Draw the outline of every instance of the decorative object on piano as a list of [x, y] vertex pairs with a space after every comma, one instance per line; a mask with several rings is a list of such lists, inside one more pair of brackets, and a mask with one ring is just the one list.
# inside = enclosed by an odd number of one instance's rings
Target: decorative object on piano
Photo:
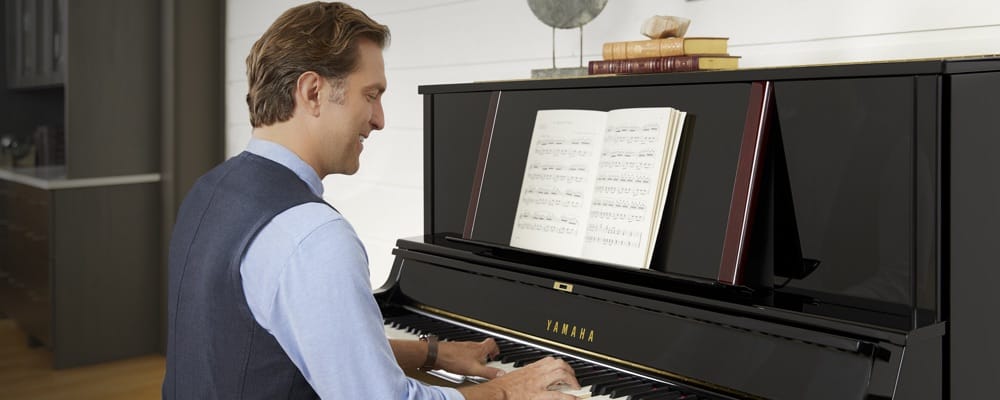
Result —
[[608, 60], [594, 61], [589, 62], [588, 71], [589, 75], [606, 74], [635, 74], [669, 72], [683, 72], [707, 70], [729, 70], [738, 68], [738, 56], [681, 55], [677, 56]]
[[629, 41], [605, 42], [602, 48], [602, 60], [590, 61], [588, 67], [588, 75], [609, 74], [634, 74], [712, 70], [730, 70], [738, 68], [739, 57], [728, 55], [728, 37], [685, 37], [690, 21], [686, 18], [671, 16], [653, 16], [645, 21], [640, 32], [650, 39]]
[[687, 55], [727, 55], [728, 38], [722, 37], [672, 37], [670, 38], [616, 42], [608, 42], [603, 45], [602, 56], [604, 60], [614, 60]]
[[678, 150], [686, 113], [667, 107], [618, 109], [606, 112], [589, 110], [540, 110], [536, 115], [510, 241], [510, 246], [638, 268], [649, 267]]
[[[587, 68], [583, 66], [582, 54], [583, 32], [583, 25], [588, 23], [599, 15], [607, 3], [607, 0], [527, 0], [529, 7], [539, 20], [552, 28], [552, 69], [532, 69], [532, 78], [551, 78], [581, 76], [587, 75]], [[580, 28], [580, 63], [578, 67], [564, 68], [557, 68], [555, 61], [555, 28], [564, 29]]]
[[685, 34], [690, 24], [690, 19], [676, 16], [664, 16], [654, 15], [644, 22], [640, 31], [643, 35], [651, 39], [655, 39], [671, 37], [683, 37]]

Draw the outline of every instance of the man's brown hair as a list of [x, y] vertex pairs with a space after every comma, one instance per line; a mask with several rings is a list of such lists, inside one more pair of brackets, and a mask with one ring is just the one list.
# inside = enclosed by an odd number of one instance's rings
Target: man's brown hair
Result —
[[338, 86], [358, 65], [357, 38], [368, 38], [382, 48], [388, 44], [390, 36], [388, 27], [377, 23], [361, 11], [343, 3], [314, 2], [292, 8], [283, 13], [254, 44], [246, 60], [249, 91], [247, 95], [251, 126], [256, 127], [266, 126], [291, 119], [295, 104], [293, 94], [299, 75], [312, 70]]

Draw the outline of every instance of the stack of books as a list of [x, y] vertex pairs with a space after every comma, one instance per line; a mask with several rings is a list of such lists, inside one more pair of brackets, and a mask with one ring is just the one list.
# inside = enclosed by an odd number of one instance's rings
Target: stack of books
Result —
[[729, 70], [738, 68], [739, 57], [728, 55], [728, 37], [670, 37], [668, 38], [618, 42], [608, 42], [603, 45], [602, 60], [588, 62], [588, 75], [609, 74], [634, 74], [712, 70]]

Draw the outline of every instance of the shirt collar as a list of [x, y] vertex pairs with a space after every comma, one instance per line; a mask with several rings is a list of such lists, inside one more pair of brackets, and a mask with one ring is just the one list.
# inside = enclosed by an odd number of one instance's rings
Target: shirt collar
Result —
[[252, 137], [247, 146], [246, 151], [278, 163], [293, 171], [299, 178], [307, 184], [312, 192], [318, 196], [322, 197], [324, 189], [321, 180], [316, 173], [315, 170], [293, 152], [287, 148], [277, 143]]

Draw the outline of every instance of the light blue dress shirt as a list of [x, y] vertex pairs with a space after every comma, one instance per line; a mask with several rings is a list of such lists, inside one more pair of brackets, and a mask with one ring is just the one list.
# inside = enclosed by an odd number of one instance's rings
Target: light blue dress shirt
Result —
[[[456, 389], [425, 385], [405, 375], [397, 364], [383, 330], [382, 316], [370, 288], [367, 255], [363, 245], [348, 221], [328, 206], [317, 203], [306, 203], [282, 212], [263, 228], [249, 246], [240, 267], [245, 296], [255, 320], [272, 335], [322, 399], [465, 399]], [[247, 151], [282, 164], [296, 173], [317, 195], [322, 196], [323, 186], [315, 171], [295, 154], [279, 144], [251, 138]]]

